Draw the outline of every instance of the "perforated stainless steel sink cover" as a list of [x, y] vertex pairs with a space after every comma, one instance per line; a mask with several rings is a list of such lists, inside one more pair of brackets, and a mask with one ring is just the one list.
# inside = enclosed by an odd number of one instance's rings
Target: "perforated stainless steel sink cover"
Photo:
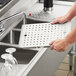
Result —
[[19, 45], [22, 47], [38, 47], [45, 46], [49, 46], [49, 43], [54, 40], [57, 39], [63, 39], [71, 30], [71, 24], [69, 21], [68, 23], [62, 24], [55, 24], [51, 25], [50, 23], [46, 23], [32, 24], [27, 24], [22, 26], [22, 28], [20, 38]]

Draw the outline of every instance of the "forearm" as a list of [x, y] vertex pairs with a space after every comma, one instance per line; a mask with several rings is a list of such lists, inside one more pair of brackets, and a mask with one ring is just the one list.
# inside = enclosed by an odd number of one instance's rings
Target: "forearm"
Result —
[[75, 15], [76, 17], [76, 1], [72, 7], [64, 17], [68, 20], [66, 21], [70, 21]]
[[72, 30], [66, 37], [67, 38], [65, 38], [67, 42], [71, 44], [75, 42], [76, 42], [76, 25], [75, 25]]

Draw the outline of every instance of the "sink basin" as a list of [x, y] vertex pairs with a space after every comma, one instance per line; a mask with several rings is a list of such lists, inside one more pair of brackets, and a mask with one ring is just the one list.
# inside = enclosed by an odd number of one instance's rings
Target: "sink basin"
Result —
[[[37, 51], [26, 49], [24, 49], [16, 48], [16, 52], [13, 54], [14, 56], [17, 60], [19, 64], [28, 64], [36, 54], [37, 52]], [[5, 50], [5, 49], [10, 48], [11, 48], [11, 46], [1, 45], [0, 46], [0, 57], [2, 54], [6, 53]], [[0, 62], [4, 62], [3, 58], [2, 60], [1, 58], [1, 56], [0, 58]]]
[[[0, 50], [0, 55], [2, 55], [3, 53], [5, 53], [5, 49], [10, 48], [10, 47], [16, 47], [16, 52], [14, 53], [14, 57], [17, 59], [19, 64], [28, 64], [30, 61], [35, 55], [37, 53], [37, 50], [34, 51], [34, 50], [24, 49], [19, 47], [18, 45], [19, 45], [20, 32], [21, 32], [19, 28], [21, 28], [21, 24], [22, 22], [19, 24], [20, 26], [17, 26], [16, 29], [11, 30], [0, 42], [1, 42], [3, 43], [3, 45], [1, 43], [0, 48], [1, 50]], [[0, 58], [0, 61], [3, 62], [3, 60]], [[17, 48], [16, 46], [18, 46]], [[12, 45], [14, 45], [12, 46]], [[17, 45], [15, 46], [15, 45]]]
[[[16, 48], [16, 52], [15, 53], [13, 53], [13, 55], [16, 58], [17, 61], [19, 63], [13, 66], [14, 71], [18, 74], [19, 72], [21, 72], [21, 71], [24, 72], [25, 70], [33, 59], [37, 53], [38, 51], [37, 50], [21, 49], [20, 48]], [[11, 48], [11, 46], [8, 46], [8, 45], [0, 45], [0, 56], [3, 54], [7, 53], [5, 51], [7, 48]], [[0, 57], [0, 71], [4, 64], [5, 60]], [[23, 74], [21, 73], [21, 74]], [[24, 70], [23, 69], [24, 69]], [[23, 70], [23, 71], [22, 70]], [[13, 72], [12, 73], [13, 73]], [[2, 74], [3, 75], [3, 74]], [[18, 75], [19, 76], [19, 75]], [[21, 76], [21, 75], [20, 76]]]
[[20, 30], [19, 32], [16, 28], [16, 31], [15, 29], [11, 31], [0, 41], [6, 43], [18, 44], [20, 35]]
[[[29, 49], [21, 48], [18, 46], [19, 42], [20, 35], [21, 29], [20, 30], [22, 22], [21, 23], [20, 21], [19, 26], [17, 26], [7, 34], [4, 38], [0, 40], [1, 44], [0, 45], [0, 56], [5, 53], [7, 53], [4, 51], [8, 48], [12, 48], [10, 47], [16, 48], [16, 51], [17, 52], [13, 53], [13, 56], [17, 59], [18, 63], [18, 65], [14, 67], [15, 71], [18, 66], [18, 72], [17, 70], [18, 73], [21, 72], [21, 74], [25, 71], [28, 66], [33, 60], [33, 58], [34, 60], [36, 56], [39, 52], [39, 49], [35, 50], [37, 49], [32, 50], [34, 49]], [[3, 65], [5, 61], [0, 57], [0, 70]], [[16, 46], [17, 46], [18, 47], [16, 47]], [[19, 76], [19, 75], [18, 74], [18, 76]]]

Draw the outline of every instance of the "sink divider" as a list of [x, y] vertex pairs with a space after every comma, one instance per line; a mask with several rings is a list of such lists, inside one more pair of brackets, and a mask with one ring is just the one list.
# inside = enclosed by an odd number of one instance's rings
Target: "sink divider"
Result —
[[14, 31], [21, 32], [21, 29], [15, 28], [14, 29], [10, 31], [10, 44], [14, 44], [15, 43], [14, 36]]

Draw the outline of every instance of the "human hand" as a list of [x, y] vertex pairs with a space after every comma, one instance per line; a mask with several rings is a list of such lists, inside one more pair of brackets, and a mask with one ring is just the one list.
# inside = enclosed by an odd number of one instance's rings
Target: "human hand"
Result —
[[63, 52], [64, 51], [68, 48], [70, 44], [65, 40], [67, 39], [58, 39], [54, 41], [53, 41], [50, 43], [51, 47], [50, 47], [53, 51], [53, 49], [59, 52]]
[[51, 24], [59, 23], [63, 23], [67, 22], [67, 18], [66, 20], [65, 16], [60, 16], [62, 17], [59, 17], [52, 21]]

